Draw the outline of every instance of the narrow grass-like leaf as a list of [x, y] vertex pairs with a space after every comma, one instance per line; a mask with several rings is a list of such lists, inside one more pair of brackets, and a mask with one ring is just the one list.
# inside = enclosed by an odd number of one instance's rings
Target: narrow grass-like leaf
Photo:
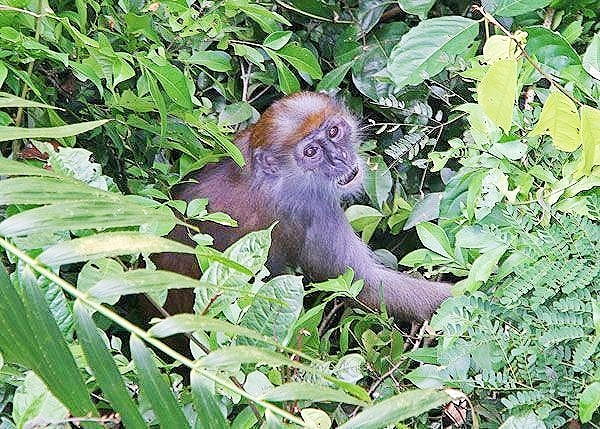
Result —
[[[309, 367], [292, 360], [279, 353], [251, 346], [230, 346], [232, 347], [222, 348], [214, 351], [199, 360], [200, 366], [213, 370], [236, 366], [241, 364], [250, 363], [262, 362], [275, 367], [281, 365], [307, 369]], [[315, 369], [309, 369], [310, 372], [315, 372]]]
[[196, 420], [197, 426], [206, 429], [228, 429], [230, 425], [220, 409], [220, 402], [217, 398], [214, 389], [214, 384], [204, 377], [196, 372], [192, 372], [191, 377], [191, 385], [193, 398], [196, 410], [198, 414]]
[[32, 328], [33, 336], [19, 339], [19, 341], [26, 342], [37, 356], [31, 367], [60, 401], [71, 410], [74, 416], [97, 415], [97, 411], [91, 401], [87, 390], [73, 357], [54, 319], [51, 314], [47, 304], [37, 285], [32, 281], [25, 281], [23, 285], [23, 292], [24, 316], [28, 319]]
[[125, 295], [143, 293], [156, 293], [163, 292], [172, 288], [195, 288], [201, 285], [199, 280], [168, 271], [160, 271], [145, 269], [139, 269], [125, 272], [118, 276], [105, 278], [101, 280], [88, 290], [91, 295], [104, 302], [108, 302], [115, 298]]
[[276, 346], [280, 345], [271, 338], [251, 329], [206, 316], [189, 314], [179, 314], [166, 318], [150, 328], [149, 332], [153, 337], [162, 338], [181, 333], [199, 331], [199, 330], [213, 332], [222, 332], [228, 335], [235, 335], [242, 336], [265, 342]]
[[0, 175], [19, 176], [42, 176], [62, 178], [61, 174], [51, 170], [47, 170], [29, 165], [24, 163], [4, 158], [0, 156]]
[[173, 393], [158, 369], [149, 350], [144, 344], [136, 335], [132, 334], [130, 340], [131, 353], [138, 375], [141, 389], [146, 399], [150, 402], [162, 429], [182, 429], [190, 427]]
[[[93, 187], [72, 179], [66, 179], [55, 177], [15, 177], [9, 179], [3, 180], [0, 189], [0, 205], [17, 204], [35, 204], [39, 205], [65, 202], [98, 200], [109, 201], [118, 201], [124, 198], [122, 195], [117, 193], [109, 192]], [[18, 164], [25, 166], [22, 162]]]
[[194, 248], [175, 241], [149, 234], [141, 233], [133, 232], [106, 232], [58, 243], [46, 249], [38, 256], [38, 260], [48, 265], [57, 266], [71, 263], [116, 256], [141, 253], [145, 254], [166, 252], [195, 254]]
[[146, 424], [137, 407], [130, 396], [111, 355], [98, 332], [97, 328], [88, 312], [80, 301], [75, 301], [74, 312], [77, 329], [78, 338], [86, 357], [89, 366], [93, 372], [102, 391], [115, 411], [119, 413], [126, 427], [137, 428], [144, 428]]
[[419, 415], [450, 402], [451, 397], [442, 391], [431, 389], [425, 389], [421, 390], [413, 390], [405, 392], [384, 400], [366, 409], [337, 428], [339, 429], [376, 429], [390, 425]]
[[303, 382], [291, 382], [273, 388], [263, 393], [261, 399], [277, 402], [301, 400], [308, 400], [314, 402], [332, 402], [345, 403], [365, 407], [369, 404], [342, 391], [334, 389], [330, 387]]
[[92, 229], [100, 227], [107, 228], [136, 226], [146, 222], [150, 219], [154, 222], [175, 222], [174, 216], [170, 210], [162, 210], [135, 204], [123, 204], [104, 201], [89, 201], [81, 202], [77, 201], [44, 206], [25, 211], [11, 217], [0, 223], [0, 235], [12, 237], [26, 235], [34, 233], [73, 230]]
[[4, 92], [0, 92], [0, 108], [6, 108], [23, 107], [27, 108], [31, 107], [44, 108], [50, 109], [65, 110], [58, 107], [25, 99], [9, 93]]
[[26, 128], [7, 126], [0, 126], [0, 141], [9, 141], [18, 139], [35, 138], [50, 138], [57, 139], [77, 135], [89, 131], [109, 122], [109, 120], [99, 120], [97, 121], [93, 121], [55, 127], [39, 128]]

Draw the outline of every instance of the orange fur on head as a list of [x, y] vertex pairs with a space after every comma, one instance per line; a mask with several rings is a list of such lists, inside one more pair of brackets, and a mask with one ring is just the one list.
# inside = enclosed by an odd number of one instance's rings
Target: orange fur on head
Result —
[[251, 140], [253, 148], [275, 145], [293, 146], [311, 132], [320, 127], [326, 119], [336, 114], [343, 113], [349, 116], [343, 107], [333, 98], [322, 93], [304, 92], [298, 92], [273, 103], [261, 116], [260, 120], [252, 126], [252, 135]]

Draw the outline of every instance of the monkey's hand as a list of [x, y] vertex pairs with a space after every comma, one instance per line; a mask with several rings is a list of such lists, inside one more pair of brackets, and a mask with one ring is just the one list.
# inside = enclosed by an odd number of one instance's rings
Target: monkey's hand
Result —
[[429, 319], [442, 302], [451, 295], [450, 289], [452, 285], [448, 283], [438, 282], [415, 278], [409, 275], [382, 267], [378, 267], [365, 276], [365, 286], [358, 298], [374, 309], [380, 308], [380, 297], [382, 293], [389, 314], [402, 321], [421, 321]]

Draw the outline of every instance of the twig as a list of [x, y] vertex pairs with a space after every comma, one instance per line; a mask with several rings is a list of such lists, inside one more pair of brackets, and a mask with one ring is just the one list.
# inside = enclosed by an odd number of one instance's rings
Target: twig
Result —
[[344, 303], [336, 300], [333, 306], [326, 316], [323, 319], [318, 329], [318, 334], [320, 338], [323, 335], [324, 331], [333, 317], [337, 312], [338, 310], [344, 306]]
[[310, 18], [322, 21], [341, 24], [353, 24], [353, 21], [340, 20], [335, 17], [335, 15], [333, 19], [326, 18], [318, 15], [315, 15], [297, 8], [294, 6], [281, 0], [275, 0], [276, 3], [282, 7]]
[[491, 23], [502, 31], [507, 36], [516, 43], [516, 45], [527, 60], [544, 78], [548, 80], [550, 84], [569, 98], [580, 107], [584, 105], [571, 94], [561, 85], [555, 81], [553, 77], [544, 71], [537, 62], [532, 59], [525, 49], [521, 41], [514, 36], [510, 31], [503, 26], [490, 14], [482, 7], [474, 5], [472, 10], [476, 10], [481, 13], [485, 20]]

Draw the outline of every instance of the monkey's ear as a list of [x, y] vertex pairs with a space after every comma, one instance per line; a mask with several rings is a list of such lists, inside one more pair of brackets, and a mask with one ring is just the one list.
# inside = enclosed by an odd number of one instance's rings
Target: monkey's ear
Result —
[[256, 167], [261, 171], [267, 174], [278, 174], [280, 167], [280, 162], [276, 156], [268, 150], [260, 148], [256, 148], [254, 151], [253, 157]]

